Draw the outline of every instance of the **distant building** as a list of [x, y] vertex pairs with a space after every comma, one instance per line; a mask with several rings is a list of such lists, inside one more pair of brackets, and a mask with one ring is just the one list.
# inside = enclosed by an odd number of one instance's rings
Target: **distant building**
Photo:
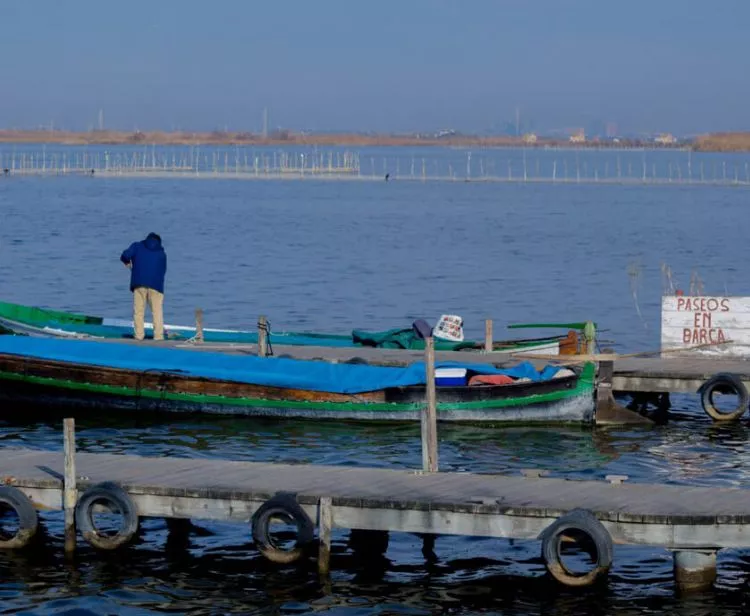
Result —
[[664, 133], [659, 135], [654, 139], [655, 143], [664, 145], [675, 144], [677, 141], [673, 135], [669, 133]]
[[573, 135], [571, 135], [569, 139], [571, 143], [583, 143], [586, 141], [585, 132], [582, 130], [578, 130], [580, 131], [576, 131]]
[[523, 139], [524, 143], [531, 144], [532, 144], [536, 143], [538, 139], [536, 134], [532, 133], [528, 133], [523, 135]]
[[456, 134], [456, 131], [453, 129], [443, 129], [438, 131], [435, 133], [435, 137], [439, 139], [440, 138], [448, 137], [452, 136]]
[[616, 122], [608, 122], [606, 125], [606, 137], [612, 139], [616, 137], [618, 133], [618, 128]]

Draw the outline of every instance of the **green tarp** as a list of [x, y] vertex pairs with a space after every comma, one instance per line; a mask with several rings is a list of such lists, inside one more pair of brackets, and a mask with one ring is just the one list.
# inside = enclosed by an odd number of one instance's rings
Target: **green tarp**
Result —
[[[415, 350], [424, 350], [425, 342], [423, 338], [419, 337], [412, 327], [403, 329], [394, 329], [378, 332], [370, 332], [356, 329], [351, 332], [354, 344], [370, 347]], [[454, 351], [466, 348], [476, 348], [477, 344], [472, 341], [455, 342], [434, 338], [436, 350]]]

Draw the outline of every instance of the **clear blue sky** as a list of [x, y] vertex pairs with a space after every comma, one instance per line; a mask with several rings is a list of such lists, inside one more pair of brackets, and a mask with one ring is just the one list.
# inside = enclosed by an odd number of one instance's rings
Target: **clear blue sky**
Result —
[[748, 77], [750, 0], [339, 0], [130, 0], [123, 2], [85, 0], [3, 1], [0, 11], [0, 126], [31, 127], [44, 124], [84, 130], [96, 124], [99, 108], [103, 108], [106, 127], [143, 130], [159, 128], [260, 130], [263, 107], [268, 107], [270, 128], [396, 131], [448, 128], [478, 132], [514, 119], [517, 105], [523, 121], [532, 117], [537, 129], [584, 126], [595, 120], [617, 122], [621, 131], [672, 131], [681, 133], [750, 128], [750, 81]]

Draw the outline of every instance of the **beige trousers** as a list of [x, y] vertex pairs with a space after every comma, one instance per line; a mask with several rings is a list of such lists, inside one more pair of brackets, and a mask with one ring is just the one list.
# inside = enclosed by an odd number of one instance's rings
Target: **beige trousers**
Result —
[[133, 292], [134, 298], [134, 332], [136, 340], [144, 340], [144, 324], [146, 303], [148, 303], [152, 316], [155, 340], [164, 340], [163, 315], [163, 301], [164, 295], [158, 291], [145, 287], [136, 287]]

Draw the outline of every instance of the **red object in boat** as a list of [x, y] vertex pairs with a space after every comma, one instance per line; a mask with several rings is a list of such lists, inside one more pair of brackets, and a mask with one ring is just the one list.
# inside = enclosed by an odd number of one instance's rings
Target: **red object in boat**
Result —
[[505, 385], [513, 383], [514, 379], [506, 375], [475, 375], [469, 381], [469, 386], [488, 385]]

